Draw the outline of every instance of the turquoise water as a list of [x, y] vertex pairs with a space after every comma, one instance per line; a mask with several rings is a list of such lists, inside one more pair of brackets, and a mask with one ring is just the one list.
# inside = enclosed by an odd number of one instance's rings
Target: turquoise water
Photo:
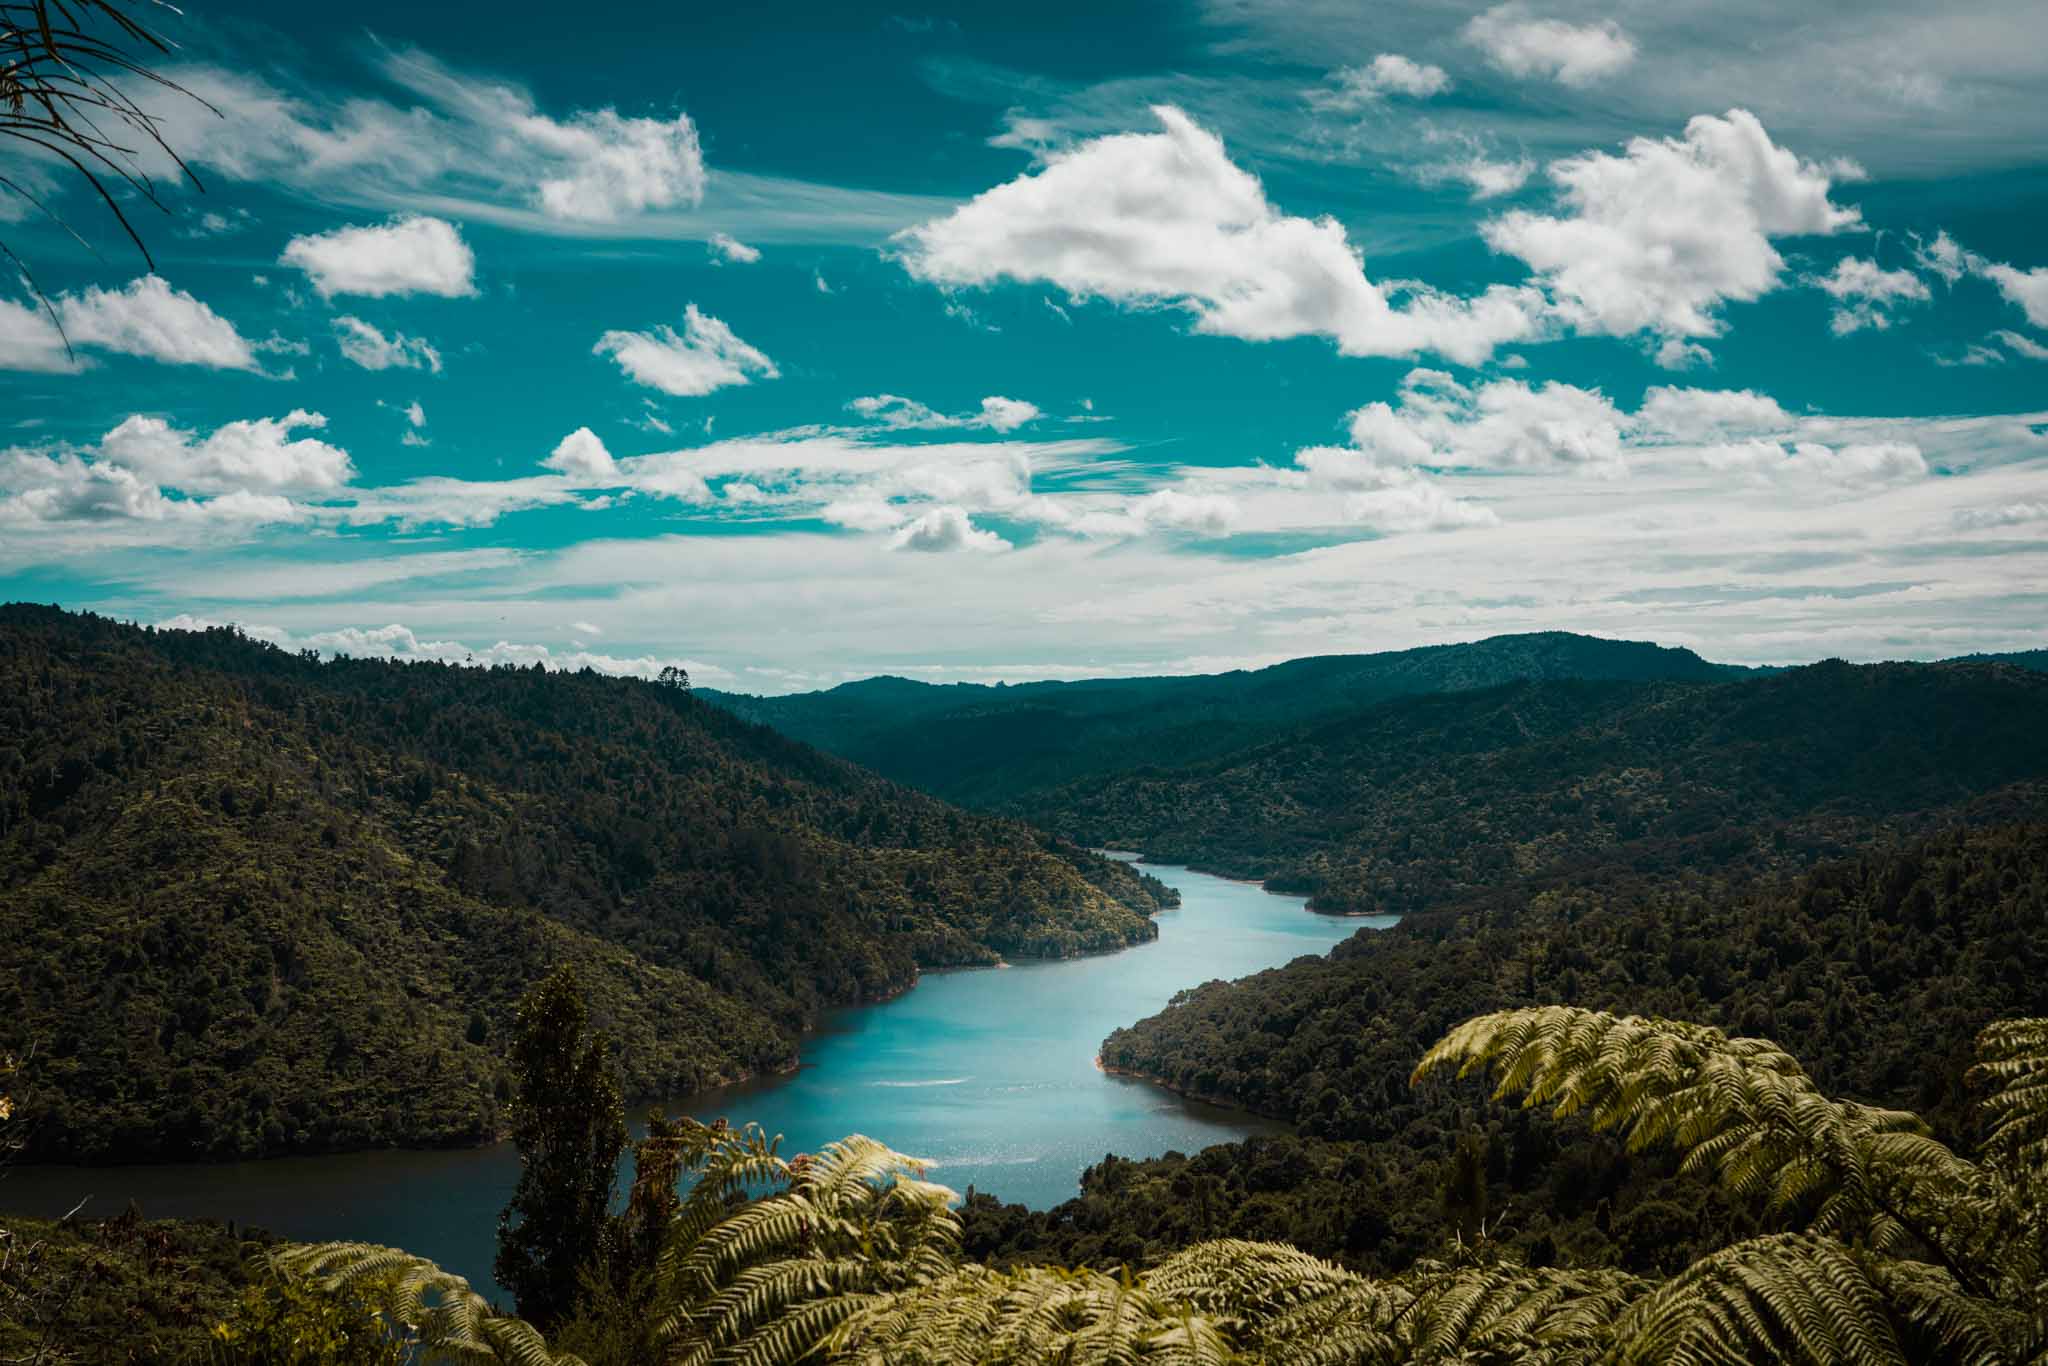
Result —
[[[1333, 918], [1307, 912], [1302, 900], [1173, 867], [1148, 868], [1182, 893], [1182, 907], [1159, 914], [1159, 940], [1115, 955], [926, 975], [915, 989], [887, 1004], [836, 1011], [803, 1045], [804, 1065], [794, 1074], [680, 1098], [669, 1111], [761, 1123], [793, 1153], [857, 1131], [937, 1163], [934, 1179], [1043, 1208], [1075, 1194], [1081, 1170], [1109, 1153], [1141, 1158], [1275, 1131], [1281, 1126], [1238, 1112], [1181, 1100], [1149, 1084], [1105, 1075], [1094, 1066], [1096, 1048], [1109, 1031], [1157, 1011], [1179, 990], [1216, 978], [1234, 978], [1324, 950], [1362, 927], [1384, 928], [1392, 918]], [[517, 1177], [516, 1157], [509, 1145], [451, 1152], [386, 1152], [229, 1164], [87, 1169], [19, 1168], [0, 1178], [0, 1209], [56, 1215], [90, 1194], [89, 1213], [111, 1216], [135, 1199], [149, 1217], [212, 1216], [260, 1226], [299, 1240], [356, 1239], [403, 1246], [489, 1287], [497, 1216]]]

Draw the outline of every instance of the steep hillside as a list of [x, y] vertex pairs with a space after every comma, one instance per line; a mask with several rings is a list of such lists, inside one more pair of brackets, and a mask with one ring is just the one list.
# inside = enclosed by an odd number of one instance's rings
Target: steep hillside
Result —
[[674, 1093], [793, 1063], [797, 1033], [823, 1006], [886, 996], [909, 986], [920, 967], [1108, 950], [1152, 937], [1159, 883], [1006, 821], [960, 812], [697, 701], [683, 690], [598, 676], [311, 659], [221, 632], [152, 632], [38, 607], [0, 608], [0, 1050], [30, 1054], [31, 1151], [45, 1157], [232, 1155], [483, 1139], [498, 1127], [500, 1036], [516, 996], [556, 961], [575, 962], [618, 1041], [631, 1092]]
[[898, 678], [876, 678], [817, 693], [767, 698], [704, 691], [709, 700], [904, 782], [953, 800], [993, 809], [1012, 809], [1044, 789], [1091, 775], [1225, 754], [1324, 716], [1394, 697], [1485, 688], [1520, 679], [1668, 680], [1709, 681], [1744, 675], [1745, 670], [1708, 663], [1687, 650], [1552, 632], [1384, 653], [1303, 658], [1260, 670], [1213, 675], [1035, 683], [1016, 686], [931, 685]]
[[1333, 953], [1232, 983], [1210, 983], [1104, 1043], [1104, 1062], [1298, 1123], [1303, 1132], [1137, 1162], [1109, 1159], [1084, 1174], [1080, 1198], [1049, 1211], [1031, 1211], [978, 1195], [966, 1209], [970, 1256], [1077, 1263], [1142, 1262], [1208, 1237], [1278, 1238], [1372, 1271], [1400, 1271], [1482, 1217], [1529, 1260], [1667, 1272], [1750, 1228], [1746, 1215], [1662, 1158], [1635, 1159], [1579, 1122], [1487, 1103], [1480, 1083], [1408, 1085], [1420, 1049], [1468, 1014], [1555, 1001], [1694, 1020], [1782, 1042], [1830, 1093], [1925, 1114], [1945, 1141], [1965, 1148], [1978, 1137], [1973, 1091], [1963, 1080], [1976, 1030], [2000, 1017], [2048, 1011], [2048, 824], [1944, 832], [1819, 867], [1800, 877], [1742, 885], [1701, 877], [1602, 880], [1520, 888], [1414, 917], [1393, 930], [1359, 935]]
[[1800, 867], [1812, 857], [1855, 850], [1884, 828], [1910, 829], [2007, 784], [2048, 779], [2048, 675], [1999, 664], [1853, 666], [1835, 662], [1729, 683], [1524, 682], [1478, 692], [1403, 699], [1360, 710], [1217, 760], [1078, 783], [1028, 803], [1029, 818], [1073, 837], [1311, 894], [1319, 910], [1410, 912], [1522, 878], [1598, 860], [1643, 869]]
[[1968, 1042], [1989, 1019], [2048, 1011], [2048, 825], [2048, 788], [2031, 795], [2032, 823], [1944, 832], [1817, 867], [1800, 877], [1745, 883], [1694, 872], [1647, 879], [1618, 868], [1520, 884], [1347, 939], [1327, 956], [1181, 993], [1165, 1011], [1113, 1034], [1102, 1047], [1104, 1064], [1298, 1123], [1311, 1135], [1384, 1139], [1398, 1134], [1435, 1106], [1433, 1093], [1406, 1084], [1417, 1051], [1461, 1019], [1502, 1008], [1553, 1001], [1694, 1020], [1782, 1041], [1829, 1090], [1922, 1113], [1953, 1138], [1968, 1134], [1970, 1101], [1962, 1079]]

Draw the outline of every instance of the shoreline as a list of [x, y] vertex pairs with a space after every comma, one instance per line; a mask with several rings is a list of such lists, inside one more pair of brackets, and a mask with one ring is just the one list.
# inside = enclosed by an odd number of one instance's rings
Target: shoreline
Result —
[[1152, 860], [1141, 851], [1096, 849], [1092, 852], [1126, 860], [1134, 867], [1152, 866], [1183, 869], [1234, 884], [1255, 887], [1268, 895], [1303, 898], [1302, 910], [1311, 914], [1337, 919], [1370, 919], [1380, 917], [1402, 918], [1402, 912], [1377, 911], [1326, 910], [1313, 905], [1313, 895], [1272, 889], [1268, 885], [1270, 879], [1237, 876], [1193, 863], [1177, 863]]
[[[998, 952], [993, 962], [915, 966], [911, 979], [881, 992], [823, 1007], [816, 1019], [791, 1033], [794, 1049], [788, 1063], [749, 1070], [681, 1095], [665, 1091], [626, 1093], [622, 1099], [629, 1112], [653, 1104], [673, 1109], [689, 1099], [795, 1075], [805, 1066], [802, 1043], [824, 1031], [827, 1018], [842, 1012], [885, 1006], [911, 993], [926, 975], [1005, 970], [1024, 964], [1055, 964], [1116, 954], [1158, 942], [1157, 911], [1143, 913], [1142, 920], [1153, 927], [1152, 935], [1114, 946], [1059, 956], [1029, 957], [1013, 962]], [[16, 1156], [9, 1165], [22, 1170], [49, 1169], [84, 1171], [113, 1171], [125, 1168], [210, 1167], [384, 1153], [482, 1152], [510, 1141], [509, 1125], [482, 1137], [440, 1142], [426, 1141], [301, 1148], [257, 1154], [196, 1154], [129, 1161], [95, 1161], [72, 1155], [41, 1157]]]
[[1181, 1088], [1159, 1076], [1138, 1070], [1114, 1067], [1106, 1063], [1099, 1052], [1093, 1058], [1095, 1069], [1105, 1075], [1152, 1085], [1179, 1098], [1285, 1125], [1290, 1129], [1295, 1128], [1291, 1121], [1260, 1113], [1245, 1106], [1240, 1102]]

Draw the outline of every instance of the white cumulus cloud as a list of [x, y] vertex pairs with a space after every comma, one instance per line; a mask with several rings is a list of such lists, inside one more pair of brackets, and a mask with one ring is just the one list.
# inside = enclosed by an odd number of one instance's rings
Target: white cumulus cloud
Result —
[[646, 332], [618, 330], [605, 332], [592, 349], [594, 354], [611, 356], [631, 380], [678, 397], [700, 397], [723, 387], [748, 384], [752, 378], [779, 378], [779, 370], [763, 352], [741, 340], [725, 322], [701, 312], [694, 303], [686, 305], [684, 330], [680, 334], [665, 324]]
[[1669, 386], [1651, 386], [1630, 422], [1632, 430], [1658, 439], [1700, 442], [1726, 440], [1730, 437], [1785, 430], [1793, 420], [1775, 398], [1750, 390], [1710, 390]]
[[1464, 30], [1465, 40], [1480, 48], [1495, 67], [1515, 77], [1545, 77], [1571, 87], [1586, 87], [1626, 67], [1636, 56], [1635, 42], [1612, 20], [1588, 24], [1577, 24], [1533, 16], [1522, 3], [1500, 4], [1471, 19]]
[[1830, 274], [1813, 279], [1812, 283], [1836, 301], [1829, 326], [1837, 336], [1865, 329], [1889, 329], [1892, 309], [1900, 303], [1926, 301], [1931, 297], [1927, 285], [1909, 270], [1884, 270], [1872, 259], [1845, 256]]
[[352, 226], [291, 238], [279, 260], [304, 271], [323, 298], [341, 295], [380, 297], [420, 294], [461, 298], [475, 294], [475, 256], [454, 225], [436, 217], [417, 215], [396, 218], [382, 225]]
[[686, 113], [670, 119], [625, 118], [610, 108], [576, 113], [564, 122], [533, 112], [517, 117], [512, 125], [526, 141], [556, 161], [555, 173], [541, 177], [535, 191], [540, 208], [551, 216], [566, 220], [608, 223], [651, 210], [701, 202], [707, 176], [696, 127]]
[[1596, 150], [1555, 162], [1548, 168], [1568, 212], [1557, 216], [1516, 210], [1486, 223], [1482, 231], [1492, 247], [1526, 262], [1551, 294], [1559, 317], [1583, 331], [1621, 335], [1647, 332], [1666, 344], [1660, 358], [1675, 365], [1699, 360], [1698, 339], [1716, 337], [1723, 328], [1716, 310], [1727, 300], [1752, 300], [1778, 286], [1785, 263], [1770, 239], [1790, 235], [1828, 235], [1860, 226], [1858, 210], [1830, 202], [1832, 169], [1801, 159], [1775, 143], [1752, 113], [1734, 109], [1723, 117], [1700, 115], [1689, 122], [1682, 138], [1634, 138], [1620, 156]]
[[1331, 108], [1357, 108], [1394, 94], [1423, 99], [1442, 93], [1450, 88], [1450, 78], [1443, 68], [1393, 53], [1381, 53], [1365, 66], [1343, 67], [1331, 74], [1336, 90], [1316, 93], [1316, 102]]
[[1440, 371], [1415, 370], [1404, 379], [1398, 405], [1373, 402], [1353, 412], [1349, 425], [1354, 446], [1383, 464], [1510, 470], [1576, 469], [1603, 477], [1626, 472], [1622, 448], [1623, 416], [1602, 393], [1560, 382], [1531, 386], [1517, 379], [1498, 379], [1470, 388]]
[[1419, 289], [1399, 308], [1366, 275], [1361, 257], [1337, 221], [1283, 215], [1268, 201], [1259, 180], [1231, 162], [1221, 141], [1176, 107], [1160, 106], [1153, 111], [1163, 131], [1109, 135], [1048, 154], [1042, 167], [984, 192], [951, 214], [906, 230], [895, 241], [911, 275], [944, 288], [987, 287], [1005, 281], [1052, 283], [1074, 299], [1100, 298], [1135, 307], [1170, 307], [1194, 314], [1198, 331], [1256, 341], [1313, 335], [1331, 337], [1344, 354], [1390, 356], [1433, 350], [1469, 364], [1484, 359], [1496, 344], [1526, 336], [1534, 328], [1532, 291], [1497, 287], [1470, 301]]
[[708, 241], [708, 246], [717, 257], [729, 262], [747, 264], [758, 262], [763, 254], [758, 249], [736, 239], [727, 233], [714, 233]]
[[1472, 200], [1481, 201], [1515, 193], [1524, 187], [1535, 171], [1535, 163], [1527, 157], [1501, 161], [1476, 152], [1469, 155], [1423, 166], [1420, 177], [1427, 183], [1459, 181], [1470, 187]]
[[169, 363], [220, 369], [258, 371], [256, 349], [232, 324], [190, 293], [176, 289], [158, 275], [139, 276], [120, 289], [89, 287], [81, 292], [60, 294], [51, 303], [63, 325], [61, 333], [41, 304], [0, 300], [0, 369], [64, 372], [80, 369], [82, 362], [66, 351], [66, 338], [73, 348], [126, 354]]
[[202, 437], [153, 416], [131, 415], [100, 440], [99, 457], [154, 483], [192, 493], [263, 492], [323, 492], [338, 489], [355, 475], [348, 453], [318, 438], [294, 435], [301, 430], [320, 431], [328, 424], [324, 415], [294, 408], [286, 417], [231, 421]]
[[576, 479], [598, 484], [617, 482], [617, 468], [613, 458], [602, 441], [587, 427], [580, 427], [561, 440], [541, 464]]
[[950, 504], [930, 508], [902, 525], [891, 538], [890, 544], [893, 549], [926, 552], [969, 551], [983, 553], [994, 553], [1009, 549], [1010, 543], [995, 533], [975, 526], [964, 509]]

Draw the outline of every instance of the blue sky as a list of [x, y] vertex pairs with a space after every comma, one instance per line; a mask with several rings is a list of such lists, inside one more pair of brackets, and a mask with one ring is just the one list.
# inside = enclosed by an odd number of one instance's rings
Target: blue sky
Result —
[[678, 659], [718, 686], [780, 692], [885, 671], [945, 681], [1202, 670], [1556, 627], [1659, 640], [1732, 661], [1925, 657], [2048, 644], [2048, 19], [2036, 3], [1807, 5], [1350, 3], [788, 8], [743, 14], [613, 5], [575, 18], [496, 5], [289, 7], [208, 1], [169, 21], [175, 78], [206, 101], [143, 96], [203, 183], [135, 208], [156, 272], [54, 168], [4, 148], [7, 175], [50, 195], [85, 247], [18, 202], [0, 202], [0, 233], [51, 294], [72, 350], [19, 286], [0, 294], [0, 593], [156, 623], [229, 622], [295, 647], [651, 671]]

